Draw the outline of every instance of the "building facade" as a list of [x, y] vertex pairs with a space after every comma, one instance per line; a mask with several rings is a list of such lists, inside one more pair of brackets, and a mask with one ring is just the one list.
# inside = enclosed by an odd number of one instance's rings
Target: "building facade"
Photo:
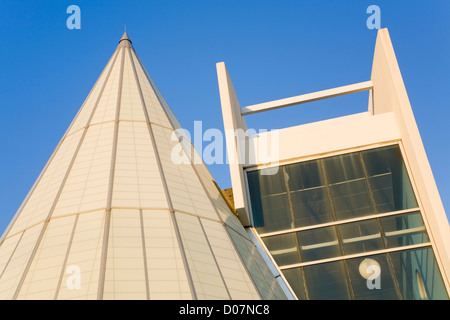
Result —
[[[387, 30], [378, 33], [370, 81], [246, 107], [240, 106], [224, 63], [217, 64], [220, 95], [232, 184], [232, 194], [219, 189], [166, 102], [137, 55], [126, 32], [102, 73], [0, 240], [0, 299], [193, 299], [203, 300], [300, 299], [448, 299], [450, 290], [450, 229], [410, 105]], [[244, 117], [256, 113], [362, 91], [370, 92], [367, 112], [249, 136]]]
[[[377, 38], [370, 81], [245, 107], [240, 106], [224, 62], [217, 64], [217, 69], [225, 132], [248, 132], [244, 117], [252, 114], [363, 91], [369, 91], [368, 111], [343, 117], [242, 137], [226, 134], [234, 202], [240, 221], [253, 235], [254, 240], [275, 275], [284, 281], [297, 299], [402, 299], [409, 300], [448, 299], [450, 290], [450, 229], [408, 98], [387, 29], [380, 29]], [[261, 156], [261, 149], [268, 150], [271, 158]]]

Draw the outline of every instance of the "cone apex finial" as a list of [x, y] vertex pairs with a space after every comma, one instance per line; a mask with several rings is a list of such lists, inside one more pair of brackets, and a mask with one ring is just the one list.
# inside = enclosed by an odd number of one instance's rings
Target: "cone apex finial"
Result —
[[130, 45], [131, 43], [131, 41], [128, 36], [126, 29], [126, 28], [125, 26], [125, 30], [123, 34], [121, 40], [120, 38], [119, 44], [123, 41], [129, 41]]

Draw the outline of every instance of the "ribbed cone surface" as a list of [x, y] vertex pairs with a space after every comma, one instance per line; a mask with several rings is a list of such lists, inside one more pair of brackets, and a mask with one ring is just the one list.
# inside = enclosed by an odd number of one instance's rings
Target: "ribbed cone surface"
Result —
[[[179, 146], [174, 132], [180, 125], [134, 51], [126, 33], [78, 113], [2, 237], [0, 247], [0, 299], [279, 299], [285, 296], [245, 230], [227, 205], [206, 167], [201, 161], [178, 163], [172, 159], [173, 150]], [[190, 153], [181, 148], [180, 154], [185, 157]]]

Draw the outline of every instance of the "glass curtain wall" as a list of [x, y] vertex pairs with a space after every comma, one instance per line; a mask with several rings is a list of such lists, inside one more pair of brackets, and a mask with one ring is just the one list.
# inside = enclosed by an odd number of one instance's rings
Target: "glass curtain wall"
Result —
[[[389, 146], [282, 166], [275, 173], [273, 169], [251, 171], [247, 173], [254, 226], [299, 299], [449, 299], [435, 259], [422, 217], [398, 145]], [[348, 258], [351, 254], [359, 257]]]

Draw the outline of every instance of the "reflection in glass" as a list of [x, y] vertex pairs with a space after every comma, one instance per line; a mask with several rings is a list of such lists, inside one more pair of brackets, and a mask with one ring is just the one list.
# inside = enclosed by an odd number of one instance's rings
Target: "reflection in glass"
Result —
[[278, 231], [281, 230], [288, 229], [292, 227], [292, 222], [287, 193], [282, 194], [266, 196], [261, 199], [264, 223], [264, 232]]
[[343, 250], [345, 255], [354, 254], [358, 253], [384, 249], [380, 231], [378, 226], [378, 222], [374, 219], [359, 222], [349, 223], [338, 226], [342, 241]]
[[[267, 169], [260, 170], [259, 174], [260, 192], [262, 196], [272, 195], [276, 194], [285, 193], [286, 191], [286, 186], [284, 180], [283, 170], [280, 169], [275, 172]], [[271, 174], [264, 174], [269, 172]]]
[[445, 300], [449, 298], [431, 247], [412, 249], [367, 256], [288, 269], [282, 271], [290, 285], [299, 299], [327, 300], [336, 299], [344, 300], [353, 298], [357, 300], [395, 300], [399, 299], [412, 300]]
[[336, 215], [337, 220], [353, 218], [375, 213], [370, 196], [361, 160], [359, 153], [353, 153], [327, 158], [323, 160]]
[[[425, 296], [432, 300], [446, 300], [449, 298], [434, 255], [431, 247], [421, 248], [394, 252], [390, 253], [396, 277], [400, 287], [401, 294], [405, 300], [421, 300]], [[419, 274], [422, 282], [418, 283], [418, 279], [417, 274]]]
[[323, 173], [320, 166], [319, 160], [311, 161], [288, 165], [285, 167], [289, 188], [292, 191], [299, 190], [308, 189], [325, 185], [324, 180]]
[[349, 289], [345, 273], [345, 266], [343, 261], [339, 261], [335, 262], [331, 262], [304, 267], [304, 271], [306, 280], [306, 285], [308, 289], [309, 298], [313, 300], [346, 300], [350, 299]]
[[348, 181], [357, 180], [364, 177], [364, 173], [359, 154], [357, 153], [351, 153], [338, 156], [331, 157], [324, 159], [324, 163], [328, 179], [328, 183], [332, 185], [335, 184]]
[[264, 228], [264, 221], [262, 209], [261, 194], [259, 178], [259, 171], [247, 171], [247, 176], [252, 213], [253, 220], [255, 228], [257, 228], [258, 232], [263, 233], [264, 231], [263, 226]]
[[283, 171], [281, 167], [276, 174], [270, 175], [264, 175], [264, 170], [248, 172], [247, 176], [249, 185], [249, 191], [251, 199], [251, 205], [254, 225], [257, 229], [259, 233], [264, 233], [292, 228], [292, 217], [284, 180]]
[[287, 281], [292, 289], [299, 300], [305, 300], [307, 299], [306, 290], [302, 274], [302, 268], [293, 268], [291, 269], [287, 269], [282, 271]]
[[322, 187], [323, 188], [317, 188], [300, 191], [291, 192], [291, 198], [295, 222], [295, 227], [301, 227], [325, 223], [333, 221], [330, 202], [326, 188]]
[[429, 300], [429, 299], [425, 284], [422, 277], [421, 273], [417, 270], [416, 271], [416, 275], [417, 287], [419, 295], [420, 300]]
[[300, 262], [297, 241], [294, 233], [286, 234], [268, 237], [263, 238], [263, 241], [267, 248], [278, 265], [281, 266], [293, 264]]
[[247, 173], [252, 212], [254, 225], [260, 233], [276, 231], [292, 227], [302, 227], [331, 222], [337, 220], [350, 219], [380, 213], [417, 208], [417, 204], [411, 184], [402, 157], [399, 146], [395, 145], [386, 147], [357, 152], [282, 166], [274, 175], [271, 169], [265, 169], [257, 171], [251, 171]]
[[330, 185], [330, 189], [334, 205], [337, 220], [341, 220], [375, 214], [366, 181], [363, 177], [362, 179], [343, 182], [334, 185]]
[[376, 204], [379, 213], [402, 210], [417, 207], [417, 203], [414, 194], [406, 169], [403, 163], [402, 156], [399, 147], [397, 145], [383, 148], [364, 151], [362, 154], [373, 194]]
[[420, 212], [397, 215], [386, 217], [380, 219], [385, 237], [386, 239], [388, 248], [424, 243], [429, 241], [429, 240]]
[[[342, 223], [341, 220], [409, 209], [418, 210], [418, 206], [399, 146], [395, 145], [282, 166], [275, 174], [265, 174], [272, 170], [247, 171], [252, 218], [255, 228], [261, 234], [295, 228], [314, 227], [309, 230], [299, 229], [280, 235], [261, 236], [277, 264], [283, 267], [309, 262], [320, 263], [281, 270], [300, 299], [418, 299], [449, 299], [431, 247], [372, 255], [374, 251], [430, 242], [420, 211], [372, 218], [365, 220]], [[366, 279], [370, 274], [360, 273], [368, 259], [375, 260], [381, 271], [381, 289], [368, 288]], [[368, 252], [370, 256], [323, 263], [319, 260]], [[335, 221], [332, 226], [320, 226]]]
[[325, 181], [319, 160], [310, 161], [288, 165], [285, 167], [286, 177], [288, 183], [296, 227], [300, 227], [323, 223], [332, 221], [332, 212], [327, 190], [325, 186]]
[[[353, 293], [356, 300], [396, 300], [400, 298], [396, 290], [395, 284], [389, 267], [386, 254], [357, 258], [347, 260], [347, 264]], [[376, 261], [376, 264], [370, 265], [372, 268], [368, 268], [363, 263], [368, 259]], [[363, 272], [367, 272], [369, 276], [361, 273]], [[361, 270], [361, 268], [367, 268], [366, 270]]]
[[298, 236], [302, 262], [324, 259], [334, 257], [341, 255], [337, 237], [336, 230], [334, 226], [328, 227], [304, 231], [298, 232]]

